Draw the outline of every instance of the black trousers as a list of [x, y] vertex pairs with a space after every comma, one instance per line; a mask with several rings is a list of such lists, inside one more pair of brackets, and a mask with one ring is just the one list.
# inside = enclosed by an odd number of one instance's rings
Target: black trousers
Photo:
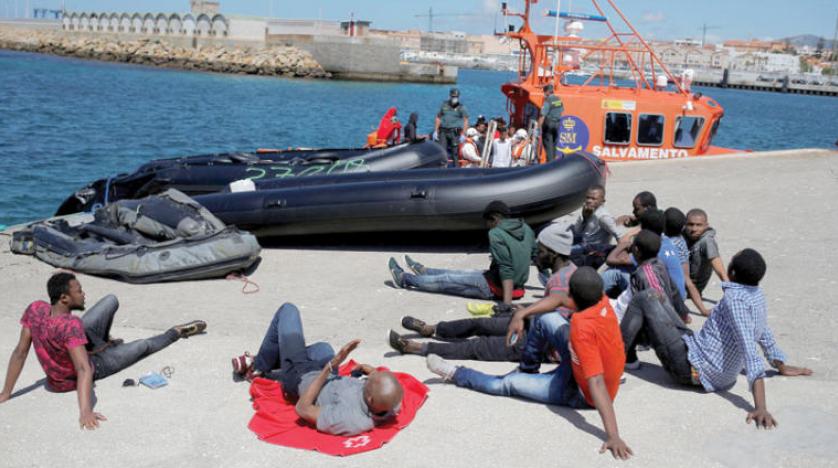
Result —
[[[94, 368], [94, 380], [99, 380], [119, 372], [127, 368], [146, 357], [163, 349], [178, 340], [178, 334], [173, 328], [161, 334], [150, 338], [110, 346], [98, 353], [89, 356]], [[107, 343], [114, 317], [119, 305], [116, 296], [108, 295], [91, 307], [81, 318], [88, 341], [88, 350], [98, 348]]]
[[506, 335], [511, 315], [499, 317], [489, 317], [441, 322], [436, 326], [436, 337], [445, 339], [458, 340], [447, 342], [427, 342], [427, 353], [436, 354], [446, 359], [492, 361], [504, 361], [519, 362], [523, 347], [526, 342], [526, 333], [517, 340], [514, 347], [506, 347]]
[[542, 129], [542, 143], [545, 150], [547, 162], [553, 161], [556, 157], [556, 147], [558, 142], [559, 128], [559, 122], [556, 122], [545, 120]]
[[449, 157], [453, 162], [453, 167], [459, 167], [459, 139], [461, 128], [440, 128], [438, 136], [439, 144], [445, 148]]
[[693, 333], [684, 323], [664, 297], [657, 290], [643, 290], [634, 296], [630, 302], [620, 326], [627, 353], [633, 352], [639, 332], [644, 332], [663, 367], [678, 384], [692, 385], [691, 370], [691, 365], [688, 359], [688, 348], [681, 336]]

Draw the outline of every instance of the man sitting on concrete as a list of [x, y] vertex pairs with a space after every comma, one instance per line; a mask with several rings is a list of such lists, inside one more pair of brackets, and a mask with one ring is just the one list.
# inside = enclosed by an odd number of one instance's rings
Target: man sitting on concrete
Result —
[[[610, 450], [614, 456], [625, 459], [632, 454], [631, 450], [619, 436], [613, 402], [618, 390], [625, 360], [624, 348], [617, 319], [603, 291], [601, 278], [593, 268], [581, 267], [570, 278], [570, 299], [557, 295], [551, 295], [538, 302], [552, 309], [564, 306], [578, 311], [571, 314], [570, 323], [557, 312], [540, 315], [531, 326], [531, 331], [527, 338], [525, 353], [539, 353], [548, 343], [559, 356], [557, 369], [545, 373], [514, 372], [498, 376], [485, 374], [469, 368], [456, 366], [435, 355], [429, 355], [427, 359], [428, 368], [443, 379], [462, 387], [493, 395], [519, 397], [543, 403], [581, 408], [596, 407], [602, 420], [608, 438], [599, 451]], [[521, 314], [517, 313], [509, 329], [511, 339], [523, 329]], [[537, 368], [526, 370], [537, 372]]]
[[764, 363], [756, 350], [759, 345], [770, 364], [785, 376], [807, 376], [813, 374], [810, 369], [786, 365], [787, 359], [778, 346], [768, 325], [765, 298], [759, 284], [766, 271], [766, 265], [761, 255], [753, 249], [746, 249], [733, 256], [728, 268], [729, 282], [721, 283], [724, 295], [699, 332], [693, 335], [671, 308], [665, 307], [660, 290], [649, 289], [632, 298], [637, 307], [629, 307], [621, 324], [621, 330], [627, 347], [631, 345], [638, 333], [645, 331], [663, 367], [678, 384], [702, 387], [708, 392], [723, 391], [733, 387], [739, 374], [744, 371], [754, 398], [755, 410], [748, 412], [747, 423], [754, 421], [758, 427], [771, 428], [777, 424], [767, 409], [764, 385], [765, 372]]
[[[640, 217], [640, 226], [642, 230], [652, 231], [660, 240], [660, 249], [657, 253], [657, 259], [662, 263], [673, 282], [682, 300], [686, 297], [684, 273], [677, 247], [667, 238], [663, 236], [665, 222], [664, 213], [657, 209], [648, 209]], [[612, 293], [611, 289], [623, 290], [627, 285], [627, 278], [638, 264], [637, 260], [625, 246], [625, 242], [621, 244], [608, 255], [607, 262], [612, 268], [603, 273], [603, 277], [607, 293]]]
[[[658, 254], [661, 248], [661, 237], [649, 230], [642, 230], [634, 239], [632, 247], [632, 254], [639, 264], [630, 277], [630, 287], [627, 293], [628, 306], [625, 313], [633, 308], [643, 306], [634, 299], [637, 295], [646, 290], [654, 290], [660, 293], [661, 303], [666, 307], [675, 311], [676, 315], [685, 323], [689, 323], [689, 313], [675, 283], [669, 275], [667, 269], [659, 259]], [[629, 343], [625, 346], [628, 351], [626, 361], [626, 369], [638, 369], [640, 364], [635, 351], [635, 343]]]
[[47, 282], [47, 289], [51, 304], [38, 300], [28, 306], [20, 321], [22, 326], [19, 341], [10, 359], [5, 382], [0, 398], [0, 403], [9, 400], [16, 382], [23, 368], [30, 349], [30, 345], [34, 345], [37, 357], [47, 377], [46, 386], [48, 390], [56, 392], [77, 391], [80, 413], [79, 422], [82, 429], [96, 429], [106, 418], [92, 409], [92, 391], [93, 381], [102, 379], [129, 367], [140, 360], [170, 345], [179, 339], [203, 332], [207, 328], [204, 321], [195, 321], [173, 327], [161, 335], [128, 343], [110, 339], [110, 330], [118, 306], [117, 297], [110, 295], [102, 299], [81, 317], [71, 314], [76, 310], [84, 310], [85, 296], [80, 283], [72, 273], [61, 272], [53, 275]]
[[588, 188], [582, 210], [572, 222], [571, 227], [574, 237], [574, 242], [571, 259], [578, 266], [590, 266], [596, 269], [600, 267], [605, 261], [606, 256], [613, 247], [612, 240], [617, 241], [626, 233], [625, 228], [617, 225], [615, 219], [605, 208], [605, 188], [601, 185], [594, 185]]
[[329, 344], [321, 342], [306, 347], [299, 310], [292, 304], [287, 303], [282, 305], [274, 315], [252, 366], [251, 376], [260, 376], [279, 381], [287, 398], [292, 401], [297, 400], [296, 411], [300, 417], [321, 432], [344, 436], [353, 436], [369, 430], [377, 425], [391, 421], [400, 408], [404, 388], [390, 371], [377, 371], [371, 365], [360, 364], [356, 369], [367, 378], [343, 377], [336, 375], [340, 365], [359, 344], [359, 340], [350, 341], [336, 355]]
[[682, 275], [684, 282], [685, 291], [700, 313], [705, 316], [709, 315], [709, 312], [704, 305], [700, 293], [690, 278], [690, 269], [689, 271], [690, 259], [689, 248], [682, 234], [687, 220], [686, 215], [677, 208], [671, 207], [664, 211], [665, 222], [663, 239], [670, 241], [675, 248], [681, 265]]
[[499, 299], [508, 304], [524, 295], [523, 288], [529, 277], [529, 269], [536, 252], [536, 245], [533, 231], [521, 218], [509, 218], [511, 209], [502, 201], [493, 201], [484, 209], [483, 217], [488, 228], [489, 246], [492, 259], [489, 270], [450, 270], [429, 268], [419, 263], [410, 261], [408, 265], [415, 274], [405, 273], [394, 258], [390, 258], [388, 266], [395, 285], [401, 288], [414, 288], [418, 290], [448, 294], [481, 299]]
[[708, 223], [708, 217], [704, 210], [696, 208], [691, 210], [687, 214], [686, 232], [688, 245], [690, 250], [690, 277], [699, 293], [703, 292], [708, 283], [713, 271], [725, 283], [728, 279], [715, 237], [716, 232]]
[[632, 201], [633, 211], [631, 215], [623, 215], [617, 218], [616, 223], [621, 226], [631, 227], [639, 225], [639, 219], [643, 212], [649, 209], [657, 209], [657, 201], [655, 196], [652, 192], [644, 191], [637, 194]]
[[[422, 343], [404, 338], [391, 329], [389, 335], [389, 343], [393, 348], [401, 353], [425, 355], [435, 354], [447, 359], [493, 361], [508, 361], [519, 362], [527, 331], [523, 331], [516, 344], [512, 346], [506, 345], [506, 336], [512, 314], [502, 314], [492, 317], [469, 318], [451, 321], [444, 321], [433, 325], [408, 315], [402, 318], [402, 326], [423, 336], [455, 341]], [[552, 268], [555, 273], [549, 279], [545, 288], [545, 296], [560, 295], [567, 297], [570, 277], [577, 268], [569, 259], [572, 237], [568, 228], [562, 225], [555, 224], [547, 227], [539, 233], [536, 265], [540, 268]]]

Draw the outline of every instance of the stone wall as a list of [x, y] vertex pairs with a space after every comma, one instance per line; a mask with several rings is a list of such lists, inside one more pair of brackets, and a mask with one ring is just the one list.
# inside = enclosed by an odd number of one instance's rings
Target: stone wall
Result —
[[58, 32], [0, 28], [0, 48], [90, 59], [214, 72], [268, 75], [291, 77], [322, 78], [331, 77], [309, 53], [293, 47], [242, 48], [225, 45], [203, 45], [195, 47], [181, 46], [159, 39], [145, 38], [122, 40], [102, 35], [96, 37], [69, 35]]

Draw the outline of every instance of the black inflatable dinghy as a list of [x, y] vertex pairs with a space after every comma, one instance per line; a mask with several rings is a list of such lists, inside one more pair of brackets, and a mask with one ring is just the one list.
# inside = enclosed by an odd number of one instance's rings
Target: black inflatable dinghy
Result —
[[484, 229], [482, 212], [492, 200], [501, 200], [511, 207], [514, 216], [524, 217], [531, 224], [542, 223], [571, 212], [582, 205], [588, 187], [605, 182], [605, 164], [588, 153], [574, 153], [547, 164], [518, 168], [501, 169], [417, 170], [302, 178], [275, 183], [275, 189], [270, 182], [256, 184], [256, 190], [247, 192], [210, 194], [196, 197], [199, 202], [223, 221], [264, 236], [412, 231], [466, 231]]
[[294, 150], [248, 153], [230, 153], [155, 160], [143, 165], [134, 172], [92, 182], [66, 199], [56, 212], [56, 216], [88, 211], [118, 200], [140, 198], [174, 188], [190, 196], [224, 191], [233, 181], [251, 180], [257, 183], [264, 181], [316, 176], [388, 171], [421, 168], [437, 168], [446, 166], [447, 158], [444, 148], [431, 141], [414, 142], [376, 150], [352, 149]]

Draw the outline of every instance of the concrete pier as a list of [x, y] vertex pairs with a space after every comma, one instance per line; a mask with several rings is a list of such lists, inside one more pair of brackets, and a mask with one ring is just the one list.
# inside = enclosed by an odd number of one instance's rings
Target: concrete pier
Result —
[[[428, 371], [421, 357], [395, 355], [384, 340], [387, 328], [399, 329], [400, 316], [410, 314], [432, 322], [467, 317], [466, 299], [394, 289], [388, 285], [387, 258], [407, 253], [429, 265], [447, 268], [486, 268], [487, 253], [457, 246], [446, 249], [392, 245], [373, 248], [341, 247], [265, 249], [261, 266], [252, 278], [263, 288], [258, 294], [242, 295], [240, 283], [221, 280], [139, 286], [81, 276], [89, 305], [104, 294], [115, 293], [121, 302], [112, 335], [130, 340], [161, 332], [173, 324], [201, 317], [209, 322], [208, 334], [179, 342], [127, 370], [96, 383], [97, 410], [110, 419], [93, 433], [79, 431], [76, 394], [51, 394], [43, 389], [43, 374], [32, 351], [17, 385], [18, 396], [0, 406], [0, 439], [4, 448], [3, 467], [63, 465], [69, 467], [103, 466], [354, 467], [586, 466], [623, 466], [599, 451], [604, 433], [596, 410], [579, 411], [489, 396], [443, 384]], [[708, 467], [834, 466], [838, 455], [838, 349], [836, 345], [838, 286], [835, 270], [838, 215], [838, 152], [823, 150], [794, 150], [689, 159], [611, 164], [607, 188], [608, 209], [616, 215], [630, 212], [632, 196], [642, 190], [654, 191], [662, 207], [704, 208], [716, 230], [723, 260], [745, 247], [758, 248], [769, 263], [763, 286], [768, 303], [769, 324], [791, 363], [811, 367], [815, 374], [807, 378], [769, 377], [766, 382], [768, 408], [780, 423], [774, 431], [758, 431], [744, 422], [753, 402], [743, 376], [731, 391], [712, 395], [673, 386], [652, 351], [640, 352], [641, 370], [629, 372], [615, 403], [620, 433], [634, 451], [635, 458], [625, 466], [663, 466]], [[413, 423], [382, 449], [344, 459], [262, 443], [246, 428], [252, 413], [247, 384], [231, 381], [230, 358], [247, 350], [255, 352], [273, 312], [286, 300], [300, 305], [306, 334], [310, 341], [326, 340], [337, 347], [354, 337], [364, 340], [352, 358], [412, 373], [431, 387], [429, 397]], [[0, 242], [0, 292], [5, 302], [0, 314], [0, 362], [5, 363], [19, 335], [18, 321], [28, 302], [45, 298], [45, 282], [54, 269], [31, 258], [9, 254], [7, 242]], [[120, 386], [122, 381], [165, 366], [176, 368], [169, 386], [156, 390]], [[460, 362], [488, 372], [505, 373], [514, 369], [511, 363]], [[715, 278], [704, 293], [709, 301], [719, 301], [721, 290]], [[540, 297], [533, 269], [527, 300]], [[692, 329], [697, 330], [704, 319], [693, 315]]]

